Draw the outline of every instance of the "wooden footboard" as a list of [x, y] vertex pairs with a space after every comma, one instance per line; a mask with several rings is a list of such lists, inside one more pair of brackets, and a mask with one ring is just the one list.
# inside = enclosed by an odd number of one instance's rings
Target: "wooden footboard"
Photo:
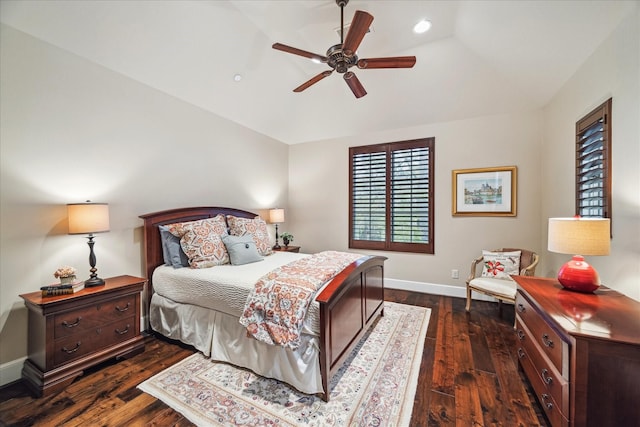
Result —
[[328, 402], [330, 393], [329, 381], [348, 356], [353, 348], [359, 341], [379, 315], [383, 315], [384, 287], [383, 263], [387, 258], [379, 256], [367, 256], [356, 261], [348, 266], [330, 282], [316, 298], [320, 305], [320, 359], [323, 389], [323, 399]]
[[[323, 399], [329, 401], [329, 381], [370, 326], [383, 312], [384, 290], [383, 265], [386, 258], [381, 256], [366, 256], [350, 264], [330, 282], [316, 298], [320, 305], [320, 367], [324, 392]], [[214, 217], [219, 214], [236, 216], [246, 218], [254, 218], [256, 214], [238, 209], [221, 207], [191, 207], [153, 213], [139, 216], [144, 220], [144, 255], [146, 274], [150, 288], [147, 296], [149, 301], [153, 292], [152, 274], [155, 268], [164, 263], [158, 226], [171, 223], [197, 220]]]

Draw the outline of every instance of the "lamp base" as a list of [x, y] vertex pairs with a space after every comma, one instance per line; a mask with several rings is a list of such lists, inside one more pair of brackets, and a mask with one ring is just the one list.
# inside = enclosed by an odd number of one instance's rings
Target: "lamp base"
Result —
[[599, 276], [596, 270], [583, 259], [585, 258], [579, 255], [574, 255], [572, 259], [563, 265], [558, 272], [558, 280], [562, 286], [570, 290], [585, 293], [593, 293], [600, 285], [600, 281]]
[[90, 277], [92, 278], [88, 279], [84, 282], [86, 288], [87, 287], [92, 287], [101, 286], [105, 285], [105, 281], [102, 279], [98, 277]]

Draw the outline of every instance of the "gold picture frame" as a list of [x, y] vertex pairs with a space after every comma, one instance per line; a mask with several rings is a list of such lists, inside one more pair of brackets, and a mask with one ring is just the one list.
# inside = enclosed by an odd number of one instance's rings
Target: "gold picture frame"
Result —
[[452, 170], [452, 216], [517, 216], [517, 166], [505, 166], [503, 167], [496, 167]]

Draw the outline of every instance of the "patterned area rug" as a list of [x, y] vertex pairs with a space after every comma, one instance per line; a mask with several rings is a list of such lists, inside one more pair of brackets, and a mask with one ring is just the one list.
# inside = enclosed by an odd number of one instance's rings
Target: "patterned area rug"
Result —
[[201, 426], [380, 426], [409, 426], [427, 328], [431, 311], [425, 308], [385, 302], [385, 314], [356, 347], [345, 364], [331, 380], [330, 402], [324, 402], [320, 397], [303, 394], [278, 381], [257, 376], [251, 372], [222, 363], [213, 362], [199, 353], [192, 355], [139, 385], [140, 389], [159, 399], [194, 423]]

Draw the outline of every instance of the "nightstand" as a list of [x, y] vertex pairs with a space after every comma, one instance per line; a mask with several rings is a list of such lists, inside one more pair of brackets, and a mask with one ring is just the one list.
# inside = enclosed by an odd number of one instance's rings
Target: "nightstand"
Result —
[[275, 249], [274, 247], [273, 251], [291, 252], [298, 253], [299, 253], [301, 247], [299, 246], [294, 246], [291, 245], [287, 246], [282, 246], [278, 249]]
[[40, 291], [21, 295], [28, 310], [28, 358], [23, 365], [22, 376], [29, 388], [38, 396], [46, 396], [64, 389], [68, 385], [86, 369], [114, 357], [119, 358], [131, 356], [144, 350], [144, 339], [140, 332], [141, 312], [141, 293], [146, 283], [146, 279], [129, 276], [119, 276], [105, 280], [105, 286], [86, 288], [74, 294], [43, 297]]

